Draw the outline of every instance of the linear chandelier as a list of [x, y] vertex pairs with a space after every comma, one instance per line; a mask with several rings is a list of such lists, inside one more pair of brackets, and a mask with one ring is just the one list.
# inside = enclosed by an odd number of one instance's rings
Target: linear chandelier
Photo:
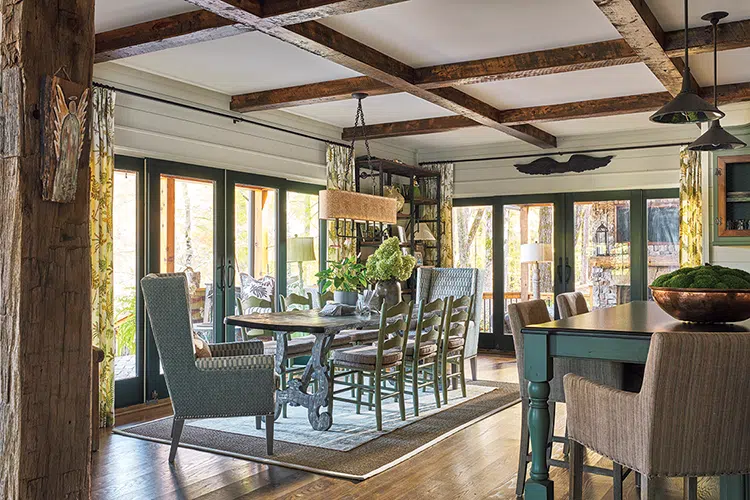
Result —
[[[359, 223], [367, 226], [371, 224], [380, 224], [381, 234], [384, 224], [397, 224], [397, 204], [395, 199], [371, 194], [332, 189], [327, 189], [319, 192], [319, 219], [336, 221], [336, 235], [342, 237], [356, 237], [356, 227]], [[361, 129], [367, 153], [368, 164], [370, 168], [370, 173], [373, 174], [373, 169], [362, 104], [362, 100], [368, 96], [364, 93], [355, 93], [351, 96], [358, 100], [354, 126], [355, 132], [352, 138], [347, 163], [349, 167], [354, 161], [354, 148], [357, 135], [356, 130]]]

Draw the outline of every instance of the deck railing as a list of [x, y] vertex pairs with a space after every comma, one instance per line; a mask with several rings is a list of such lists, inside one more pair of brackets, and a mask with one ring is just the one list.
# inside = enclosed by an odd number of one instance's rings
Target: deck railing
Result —
[[[480, 331], [484, 333], [489, 333], [493, 332], [494, 300], [493, 292], [483, 292], [482, 299], [482, 304], [480, 322]], [[522, 301], [521, 291], [510, 291], [504, 293], [504, 304], [503, 311], [507, 311], [507, 305]], [[554, 297], [554, 293], [541, 293], [541, 298], [547, 303], [548, 307], [553, 307]]]

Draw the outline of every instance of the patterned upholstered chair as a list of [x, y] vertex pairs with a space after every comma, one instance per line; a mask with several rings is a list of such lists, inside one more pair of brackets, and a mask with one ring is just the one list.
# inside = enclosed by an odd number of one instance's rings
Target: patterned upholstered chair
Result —
[[[521, 442], [519, 458], [516, 494], [519, 498], [523, 495], [527, 466], [530, 461], [528, 415], [529, 404], [528, 383], [524, 376], [524, 341], [521, 329], [527, 325], [544, 323], [551, 321], [545, 300], [533, 300], [508, 305], [508, 311], [515, 348], [522, 406]], [[556, 403], [564, 403], [566, 399], [562, 383], [563, 375], [571, 372], [581, 374], [614, 388], [619, 389], [623, 387], [623, 364], [596, 360], [583, 360], [555, 357], [553, 361], [554, 377], [550, 382], [549, 408], [551, 421], [554, 423]], [[615, 500], [621, 500], [623, 471], [616, 463], [613, 471], [599, 469], [598, 472], [612, 476], [614, 482]], [[566, 467], [568, 463], [550, 459], [552, 442], [567, 442], [566, 438], [550, 435], [547, 452], [548, 464]], [[592, 472], [597, 470], [591, 467]]]
[[568, 293], [563, 293], [558, 295], [556, 299], [559, 313], [561, 318], [563, 319], [590, 312], [584, 296], [581, 292], [570, 292]]
[[151, 274], [143, 278], [141, 282], [146, 308], [164, 373], [174, 412], [171, 448], [169, 458], [170, 464], [174, 460], [185, 419], [192, 419], [243, 416], [256, 416], [256, 426], [260, 428], [262, 416], [268, 416], [266, 423], [267, 452], [270, 456], [273, 452], [273, 421], [277, 380], [274, 369], [274, 358], [263, 354], [262, 342], [256, 341], [209, 345], [213, 357], [196, 359], [193, 346], [187, 283], [184, 273], [174, 274]]
[[469, 329], [466, 333], [466, 343], [464, 347], [464, 358], [470, 360], [471, 365], [472, 381], [477, 379], [477, 361], [481, 308], [481, 296], [484, 284], [484, 271], [473, 268], [423, 268], [418, 269], [417, 278], [416, 301], [432, 302], [437, 299], [446, 299], [452, 296], [457, 297], [469, 295], [474, 297], [474, 305], [470, 315]]
[[712, 476], [750, 474], [750, 436], [747, 419], [750, 406], [750, 336], [746, 333], [669, 333], [654, 333], [651, 341], [641, 393], [619, 391], [572, 374], [566, 375], [564, 381], [567, 404], [568, 430], [571, 442], [571, 498], [581, 498], [581, 469], [583, 446], [609, 457], [618, 463], [642, 474], [641, 498], [655, 499], [652, 477], [659, 476], [686, 477], [687, 498], [696, 498], [697, 476]]

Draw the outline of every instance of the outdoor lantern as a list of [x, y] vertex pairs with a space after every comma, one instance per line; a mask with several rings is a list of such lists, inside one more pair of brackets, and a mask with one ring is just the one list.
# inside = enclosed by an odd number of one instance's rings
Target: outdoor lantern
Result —
[[594, 237], [595, 249], [595, 256], [605, 256], [609, 255], [609, 243], [608, 238], [609, 236], [609, 232], [605, 224], [601, 223], [597, 229]]

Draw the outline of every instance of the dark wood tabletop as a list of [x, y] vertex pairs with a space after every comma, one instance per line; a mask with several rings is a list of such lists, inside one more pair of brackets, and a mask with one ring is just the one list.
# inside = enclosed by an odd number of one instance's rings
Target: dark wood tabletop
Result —
[[284, 312], [264, 313], [236, 316], [229, 316], [225, 318], [225, 324], [247, 328], [287, 332], [302, 332], [316, 334], [335, 334], [342, 330], [358, 328], [376, 328], [379, 324], [379, 315], [372, 315], [371, 320], [365, 320], [355, 315], [347, 316], [320, 316], [317, 309], [311, 310], [299, 310]]
[[685, 323], [674, 319], [661, 309], [654, 301], [636, 301], [630, 303], [608, 308], [599, 309], [580, 315], [536, 325], [530, 325], [522, 329], [522, 333], [538, 333], [550, 335], [576, 335], [587, 334], [599, 336], [605, 335], [620, 336], [650, 336], [656, 332], [670, 331], [689, 332], [750, 332], [750, 320], [741, 323], [721, 324], [703, 324]]

